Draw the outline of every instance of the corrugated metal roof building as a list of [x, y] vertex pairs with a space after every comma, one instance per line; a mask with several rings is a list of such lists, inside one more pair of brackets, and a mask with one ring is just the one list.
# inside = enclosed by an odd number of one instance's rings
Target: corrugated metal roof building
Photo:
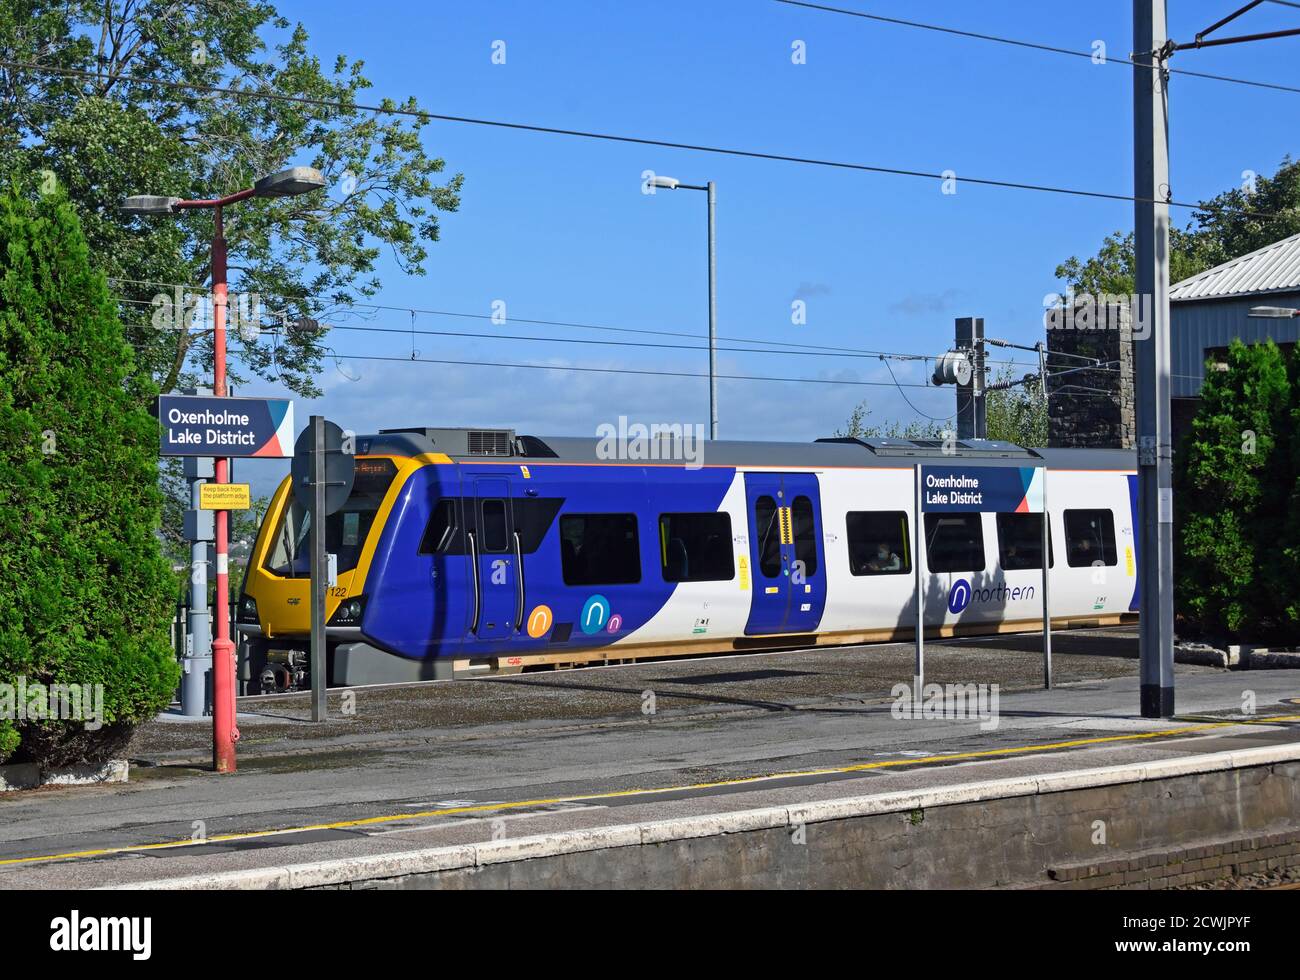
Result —
[[[1248, 316], [1252, 306], [1300, 307], [1300, 233], [1179, 282], [1171, 288], [1171, 326], [1172, 394], [1175, 399], [1195, 399], [1200, 395], [1205, 363], [1237, 337], [1247, 344], [1273, 338], [1279, 345], [1291, 345], [1300, 340], [1300, 319], [1255, 319]], [[1181, 406], [1174, 403], [1175, 416], [1194, 409], [1194, 404]]]

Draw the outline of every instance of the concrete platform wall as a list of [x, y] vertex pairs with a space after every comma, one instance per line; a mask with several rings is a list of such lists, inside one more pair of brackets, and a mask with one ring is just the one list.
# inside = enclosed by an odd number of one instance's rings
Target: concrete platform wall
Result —
[[1088, 770], [663, 821], [362, 858], [150, 883], [141, 887], [460, 889], [473, 888], [863, 888], [1140, 887], [1300, 864], [1300, 749], [1284, 745]]
[[583, 852], [353, 884], [373, 888], [814, 888], [931, 889], [1011, 886], [1128, 887], [1175, 884], [1300, 864], [1300, 762], [1069, 791], [981, 801], [630, 847]]

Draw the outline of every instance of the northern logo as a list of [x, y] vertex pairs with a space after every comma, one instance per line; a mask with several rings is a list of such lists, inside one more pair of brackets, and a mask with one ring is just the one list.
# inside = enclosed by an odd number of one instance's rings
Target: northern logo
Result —
[[948, 598], [948, 611], [955, 615], [965, 610], [972, 602], [1005, 604], [1011, 601], [1032, 600], [1037, 592], [1033, 585], [1019, 586], [1010, 586], [1004, 582], [998, 582], [982, 587], [974, 587], [967, 579], [958, 579], [951, 587]]
[[951, 588], [948, 599], [948, 610], [954, 614], [960, 614], [969, 604], [972, 597], [972, 591], [970, 583], [964, 579], [958, 579]]

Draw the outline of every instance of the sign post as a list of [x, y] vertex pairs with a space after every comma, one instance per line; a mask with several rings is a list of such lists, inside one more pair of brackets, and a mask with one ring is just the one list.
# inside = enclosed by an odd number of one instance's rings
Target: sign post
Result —
[[924, 573], [925, 561], [924, 552], [925, 540], [922, 515], [923, 501], [922, 466], [918, 464], [915, 475], [915, 490], [916, 516], [914, 527], [914, 542], [913, 553], [915, 588], [915, 618], [916, 622], [915, 637], [914, 668], [913, 707], [917, 713], [913, 717], [920, 717], [919, 713], [924, 683]]
[[[218, 347], [216, 395], [159, 395], [156, 410], [160, 426], [160, 456], [213, 457], [214, 484], [197, 484], [192, 501], [193, 508], [186, 516], [187, 528], [201, 529], [216, 542], [216, 640], [212, 644], [213, 759], [216, 772], [236, 771], [235, 745], [239, 737], [236, 721], [234, 644], [229, 637], [226, 537], [229, 509], [247, 509], [244, 496], [228, 497], [240, 487], [226, 483], [231, 457], [283, 458], [288, 456], [289, 439], [293, 431], [293, 408], [290, 400], [227, 397], [224, 392], [224, 352]], [[195, 547], [196, 571], [192, 572], [192, 602], [200, 598], [206, 611], [206, 559], [200, 565]], [[190, 649], [190, 667], [202, 662], [208, 651]], [[197, 542], [202, 536], [197, 529], [190, 537]], [[201, 464], [195, 461], [192, 468], [197, 477]], [[209, 642], [205, 628], [202, 640], [204, 647]], [[202, 581], [196, 572], [204, 568]]]
[[310, 541], [311, 629], [310, 648], [312, 695], [312, 720], [318, 722], [327, 718], [327, 675], [326, 590], [329, 580], [329, 563], [326, 551], [326, 518], [341, 509], [351, 492], [355, 475], [355, 461], [351, 444], [340, 427], [321, 416], [312, 415], [309, 426], [297, 438], [291, 470], [294, 497], [310, 510]]
[[310, 511], [311, 583], [311, 617], [310, 650], [312, 689], [312, 720], [318, 722], [327, 718], [326, 690], [327, 686], [327, 651], [325, 629], [325, 601], [326, 577], [323, 573], [326, 546], [324, 529], [326, 476], [325, 435], [324, 418], [315, 414], [311, 419], [312, 455], [312, 499]]
[[[1041, 545], [1044, 688], [1050, 690], [1052, 681], [1050, 602], [1049, 595], [1050, 533], [1046, 503], [1047, 466], [989, 466], [950, 464], [934, 465], [918, 464], [916, 468], [916, 610], [917, 621], [914, 705], [919, 705], [924, 678], [923, 617], [923, 578], [921, 570], [924, 556], [924, 517], [926, 513], [1041, 513]], [[972, 583], [965, 583], [967, 600], [975, 594]], [[955, 613], [961, 610], [953, 607], [950, 596], [949, 609]]]
[[1046, 488], [1048, 471], [1045, 466], [1041, 471], [1042, 478], [1041, 497], [1041, 531], [1042, 535], [1041, 554], [1042, 577], [1044, 678], [1044, 690], [1050, 690], [1052, 685], [1051, 632], [1049, 588], [1049, 567], [1051, 563], [1050, 532]]

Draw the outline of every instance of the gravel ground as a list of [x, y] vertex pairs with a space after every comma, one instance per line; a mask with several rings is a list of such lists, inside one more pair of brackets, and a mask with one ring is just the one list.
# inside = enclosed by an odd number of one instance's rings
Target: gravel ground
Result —
[[[311, 724], [308, 694], [239, 699], [240, 757], [286, 755], [325, 749], [325, 739], [336, 749], [372, 741], [401, 742], [404, 737], [423, 742], [465, 738], [464, 726], [489, 726], [494, 733], [577, 727], [586, 729], [642, 723], [646, 692], [653, 692], [657, 716], [751, 713], [830, 709], [843, 704], [869, 704], [889, 700], [893, 684], [911, 680], [913, 649], [911, 643], [827, 648], [749, 655], [667, 660], [622, 666], [541, 672], [510, 676], [330, 692], [328, 722]], [[927, 645], [927, 683], [996, 683], [1005, 691], [1038, 689], [1042, 682], [1041, 635], [1030, 635], [936, 641]], [[1134, 626], [1064, 632], [1053, 636], [1054, 681], [1059, 686], [1137, 674], [1137, 632]], [[133, 759], [148, 762], [206, 758], [210, 752], [210, 721], [184, 721], [173, 716], [141, 726], [127, 751]], [[1179, 665], [1179, 673], [1214, 669]], [[354, 713], [346, 715], [348, 697], [354, 699]]]
[[1169, 890], [1263, 890], [1287, 887], [1292, 888], [1300, 888], [1300, 866], [1285, 869], [1222, 879], [1211, 882], [1183, 886]]

